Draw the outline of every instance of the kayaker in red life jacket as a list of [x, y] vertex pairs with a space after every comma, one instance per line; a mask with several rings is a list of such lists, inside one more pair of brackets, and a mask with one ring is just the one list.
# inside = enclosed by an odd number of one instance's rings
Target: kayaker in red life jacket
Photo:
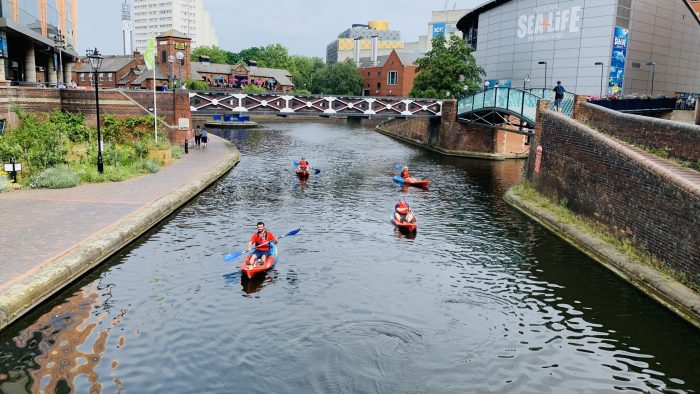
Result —
[[395, 206], [394, 216], [397, 221], [402, 222], [411, 223], [415, 221], [415, 218], [412, 211], [406, 201], [402, 198]]
[[298, 169], [301, 171], [308, 171], [310, 168], [309, 162], [304, 159], [304, 157], [301, 157], [301, 159], [299, 162]]
[[405, 165], [402, 169], [400, 176], [405, 180], [403, 181], [409, 180], [413, 180], [413, 178], [411, 176], [411, 174], [408, 167], [406, 166]]
[[255, 249], [248, 264], [253, 265], [263, 264], [265, 259], [270, 255], [270, 243], [277, 243], [277, 237], [273, 234], [265, 229], [265, 226], [263, 222], [257, 222], [257, 231], [250, 239], [247, 251], [250, 251], [255, 245]]

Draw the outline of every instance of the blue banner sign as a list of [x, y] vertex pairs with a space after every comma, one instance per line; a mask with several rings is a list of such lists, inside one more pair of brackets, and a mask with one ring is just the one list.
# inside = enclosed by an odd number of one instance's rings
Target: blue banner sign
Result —
[[444, 23], [435, 23], [433, 24], [432, 33], [432, 37], [434, 38], [440, 35], [441, 35], [445, 36], [446, 30], [445, 31], [446, 24]]
[[629, 30], [619, 27], [615, 27], [611, 57], [610, 70], [610, 74], [608, 86], [608, 95], [618, 95], [622, 94], [626, 53], [628, 45], [628, 38]]
[[8, 57], [8, 53], [7, 42], [6, 33], [2, 32], [0, 32], [0, 58], [4, 58]]

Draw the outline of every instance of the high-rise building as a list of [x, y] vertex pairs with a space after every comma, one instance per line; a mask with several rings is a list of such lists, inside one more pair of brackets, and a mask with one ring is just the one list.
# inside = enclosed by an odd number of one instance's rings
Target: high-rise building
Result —
[[204, 0], [134, 0], [134, 22], [135, 48], [140, 51], [145, 50], [149, 38], [170, 30], [176, 30], [182, 32], [192, 40], [192, 47], [208, 45], [217, 45], [218, 41], [213, 27], [210, 22], [210, 15], [204, 8]]
[[355, 41], [358, 41], [361, 57], [367, 57], [371, 56], [372, 44], [372, 37], [377, 37], [377, 56], [389, 55], [393, 49], [399, 50], [404, 48], [404, 43], [401, 39], [401, 32], [394, 30], [389, 30], [389, 24], [385, 21], [370, 21], [367, 25], [357, 24], [339, 34], [337, 39], [327, 45], [326, 62], [331, 63], [342, 62], [348, 59], [353, 59]]
[[133, 21], [131, 9], [131, 5], [128, 0], [124, 0], [124, 2], [122, 5], [122, 27], [123, 49], [123, 55], [125, 56], [133, 52]]
[[77, 36], [77, 0], [12, 1], [8, 0], [0, 0], [0, 85], [28, 83], [33, 84], [41, 83], [54, 85], [58, 83], [70, 82], [71, 69], [78, 56], [75, 51]]

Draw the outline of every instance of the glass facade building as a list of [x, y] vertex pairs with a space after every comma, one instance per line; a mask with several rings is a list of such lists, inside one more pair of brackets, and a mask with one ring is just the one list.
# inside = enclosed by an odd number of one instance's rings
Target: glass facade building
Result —
[[497, 0], [486, 3], [464, 16], [457, 24], [464, 38], [474, 49], [477, 62], [486, 72], [485, 80], [502, 81], [501, 85], [522, 86], [525, 78], [529, 77], [531, 87], [553, 87], [559, 79], [568, 91], [586, 95], [600, 95], [602, 81], [603, 95], [618, 94], [650, 95], [653, 76], [653, 95], [670, 95], [700, 92], [700, 75], [697, 71], [697, 65], [700, 61], [700, 19], [686, 0]]

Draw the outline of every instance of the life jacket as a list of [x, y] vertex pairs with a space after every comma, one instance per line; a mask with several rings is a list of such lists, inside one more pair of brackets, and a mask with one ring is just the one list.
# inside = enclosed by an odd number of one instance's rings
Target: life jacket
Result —
[[395, 208], [396, 212], [400, 214], [401, 215], [405, 215], [408, 213], [409, 209], [408, 205], [404, 202], [400, 202], [396, 204]]
[[[249, 240], [255, 244], [255, 250], [261, 251], [265, 251], [265, 252], [269, 251], [270, 245], [268, 241], [271, 241], [275, 239], [274, 235], [266, 230], [261, 234], [256, 232]], [[258, 246], [264, 243], [266, 245]]]
[[411, 177], [409, 170], [402, 170], [401, 175], [401, 177], [405, 179]]
[[302, 171], [306, 171], [309, 165], [308, 161], [304, 160], [303, 160], [299, 162], [299, 169]]

